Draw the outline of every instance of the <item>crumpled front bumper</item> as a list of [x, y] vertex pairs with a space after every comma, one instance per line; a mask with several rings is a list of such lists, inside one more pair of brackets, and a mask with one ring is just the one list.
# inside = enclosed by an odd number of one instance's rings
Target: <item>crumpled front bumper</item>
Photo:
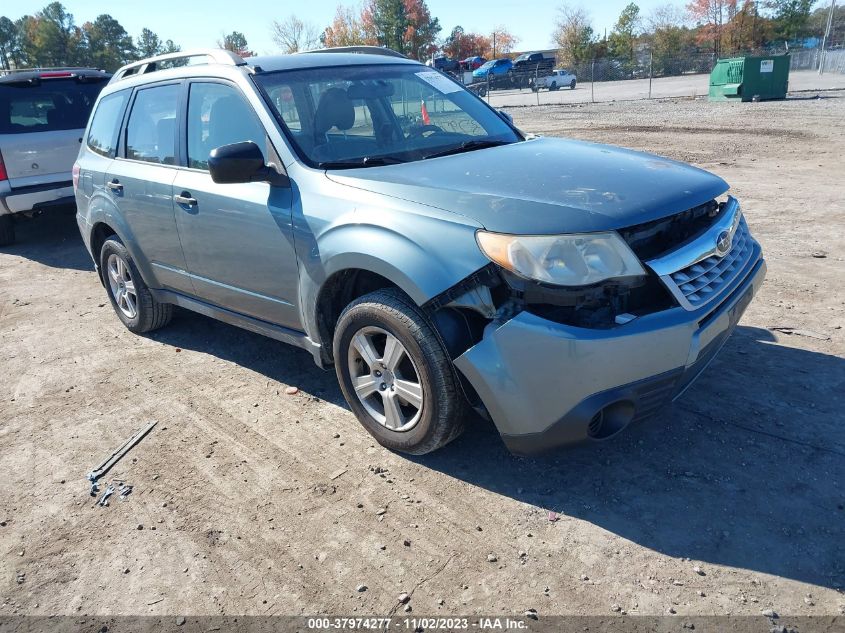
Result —
[[[599, 440], [633, 421], [649, 416], [679, 395], [711, 361], [732, 332], [763, 280], [767, 269], [758, 245], [754, 258], [719, 303], [692, 312], [679, 307], [645, 316], [608, 330], [579, 328], [552, 322], [525, 311], [496, 328], [490, 325], [482, 340], [455, 360], [455, 364], [477, 392], [511, 452], [530, 454], [591, 438]], [[603, 431], [600, 426], [605, 415]]]

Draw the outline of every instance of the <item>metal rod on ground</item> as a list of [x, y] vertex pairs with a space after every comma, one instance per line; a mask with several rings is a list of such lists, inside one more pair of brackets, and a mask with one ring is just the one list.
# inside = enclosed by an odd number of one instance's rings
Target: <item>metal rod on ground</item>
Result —
[[649, 79], [649, 89], [648, 98], [651, 99], [652, 97], [652, 89], [653, 67], [653, 51], [650, 51], [650, 56]]
[[594, 94], [595, 72], [594, 74], [595, 66], [595, 58], [591, 62], [591, 102], [595, 104]]
[[489, 106], [490, 100], [490, 77], [492, 69], [488, 69], [487, 75], [486, 78], [486, 92], [487, 102]]
[[824, 69], [824, 65], [826, 54], [825, 48], [828, 37], [829, 38], [832, 25], [835, 6], [835, 0], [831, 0], [831, 3], [825, 32], [823, 36], [820, 53], [818, 74], [822, 76]]
[[535, 76], [534, 87], [536, 95], [537, 103], [538, 107], [540, 104], [540, 96], [539, 94], [540, 90], [538, 78], [539, 76], [539, 64], [538, 62], [535, 72]]
[[116, 463], [158, 423], [154, 421], [135, 433], [105, 460], [101, 464], [90, 471], [86, 476], [88, 480], [94, 482], [107, 472]]

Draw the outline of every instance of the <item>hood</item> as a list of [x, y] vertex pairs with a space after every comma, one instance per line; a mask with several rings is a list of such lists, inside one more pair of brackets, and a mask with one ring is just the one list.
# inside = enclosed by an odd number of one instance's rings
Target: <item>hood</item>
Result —
[[491, 231], [524, 234], [551, 234], [569, 232], [587, 232], [617, 229], [661, 218], [689, 209], [721, 195], [730, 187], [718, 176], [686, 164], [653, 155], [609, 146], [555, 138], [538, 138], [531, 140], [449, 156], [389, 166], [327, 172], [327, 176], [338, 183], [423, 204], [466, 216]]

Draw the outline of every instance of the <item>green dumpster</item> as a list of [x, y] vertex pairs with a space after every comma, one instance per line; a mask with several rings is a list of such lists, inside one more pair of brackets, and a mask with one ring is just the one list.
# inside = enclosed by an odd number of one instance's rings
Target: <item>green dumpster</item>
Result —
[[790, 62], [790, 55], [779, 55], [767, 57], [753, 56], [719, 59], [710, 75], [709, 101], [727, 101], [731, 100], [744, 101], [778, 99], [784, 99], [787, 93]]

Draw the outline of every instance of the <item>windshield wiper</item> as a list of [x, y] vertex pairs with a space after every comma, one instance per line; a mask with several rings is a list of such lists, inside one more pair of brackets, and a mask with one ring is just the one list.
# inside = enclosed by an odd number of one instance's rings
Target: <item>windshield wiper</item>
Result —
[[406, 160], [393, 156], [368, 156], [366, 157], [340, 161], [330, 161], [320, 162], [316, 165], [320, 168], [330, 169], [381, 166], [397, 164], [408, 162]]
[[425, 159], [433, 158], [455, 154], [486, 148], [510, 144], [512, 141], [493, 140], [489, 139], [479, 140], [468, 140], [463, 142], [457, 146], [429, 154], [422, 157]]

